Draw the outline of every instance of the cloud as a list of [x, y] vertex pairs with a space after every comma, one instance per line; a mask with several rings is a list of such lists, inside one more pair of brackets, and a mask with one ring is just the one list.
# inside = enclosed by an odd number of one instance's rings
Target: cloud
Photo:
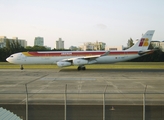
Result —
[[102, 24], [97, 24], [97, 26], [96, 24], [97, 28], [102, 29], [106, 29], [108, 27], [106, 25]]

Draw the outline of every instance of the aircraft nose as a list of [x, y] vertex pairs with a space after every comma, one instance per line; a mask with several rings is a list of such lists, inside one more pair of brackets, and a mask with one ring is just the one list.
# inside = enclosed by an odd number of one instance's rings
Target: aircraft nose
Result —
[[9, 62], [9, 58], [10, 57], [6, 58], [6, 61]]

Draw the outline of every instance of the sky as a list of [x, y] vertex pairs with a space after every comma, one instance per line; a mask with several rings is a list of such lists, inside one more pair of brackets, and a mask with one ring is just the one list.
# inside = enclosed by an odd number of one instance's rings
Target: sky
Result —
[[8, 38], [17, 37], [26, 40], [28, 46], [33, 46], [35, 37], [44, 37], [44, 45], [55, 49], [55, 41], [61, 38], [64, 40], [64, 44], [65, 48], [69, 48], [71, 46], [78, 46], [83, 45], [84, 42], [95, 42], [97, 41], [106, 43], [106, 46], [127, 46], [128, 39], [132, 38], [134, 40], [138, 39], [143, 34], [148, 30], [156, 30], [152, 40], [164, 40], [164, 0], [0, 0], [0, 36], [5, 36]]

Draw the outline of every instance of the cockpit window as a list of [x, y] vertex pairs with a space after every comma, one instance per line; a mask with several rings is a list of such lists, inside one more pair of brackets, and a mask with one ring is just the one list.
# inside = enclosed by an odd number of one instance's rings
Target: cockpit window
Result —
[[12, 57], [14, 56], [9, 56]]

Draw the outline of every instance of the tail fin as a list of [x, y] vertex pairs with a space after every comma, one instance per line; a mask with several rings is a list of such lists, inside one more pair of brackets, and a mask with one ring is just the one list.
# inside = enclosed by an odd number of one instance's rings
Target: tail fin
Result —
[[126, 50], [143, 50], [141, 51], [147, 50], [149, 46], [152, 39], [153, 35], [155, 31], [156, 30], [148, 30], [136, 44], [135, 44], [130, 48]]

